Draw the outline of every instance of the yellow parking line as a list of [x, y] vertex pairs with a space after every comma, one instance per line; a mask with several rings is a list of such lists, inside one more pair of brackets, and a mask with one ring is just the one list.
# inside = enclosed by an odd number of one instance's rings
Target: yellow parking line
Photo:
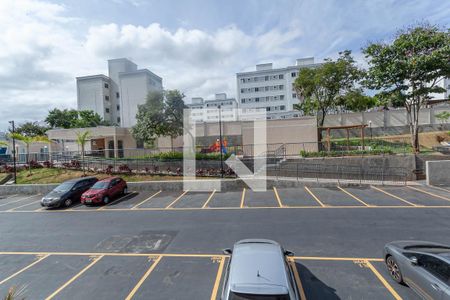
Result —
[[450, 201], [450, 198], [449, 198], [439, 195], [423, 190], [415, 187], [407, 186], [409, 188], [426, 194], [442, 199], [448, 201]]
[[14, 211], [17, 209], [27, 206], [37, 203], [38, 203], [41, 201], [39, 200], [35, 201], [34, 201], [30, 203], [29, 203], [16, 207], [12, 208], [8, 210], [6, 210], [7, 212]]
[[240, 206], [240, 208], [244, 208], [244, 202], [245, 198], [246, 188], [243, 188], [241, 199]]
[[0, 204], [0, 207], [10, 204], [11, 204], [25, 200], [35, 196], [36, 195], [32, 195], [24, 198], [22, 198], [9, 202]]
[[415, 204], [404, 199], [398, 196], [392, 194], [388, 192], [374, 186], [371, 186], [371, 188], [372, 188], [383, 193], [399, 200], [413, 206], [417, 207], [421, 207], [424, 205], [421, 205]]
[[[18, 275], [23, 272], [27, 270], [41, 261], [49, 256], [51, 254], [46, 254], [44, 255], [32, 263], [16, 272], [8, 277], [0, 281], [0, 285], [1, 285], [7, 281]], [[40, 255], [39, 253], [38, 256]]]
[[210, 195], [207, 200], [202, 207], [202, 209], [206, 208], [210, 201], [213, 197], [216, 191], [215, 188]]
[[47, 255], [70, 256], [96, 256], [103, 255], [101, 256], [122, 257], [152, 257], [156, 256], [169, 257], [187, 257], [204, 258], [221, 257], [225, 257], [228, 255], [218, 254], [200, 254], [194, 253], [190, 254], [176, 253], [119, 253], [111, 252], [113, 253], [103, 252], [43, 252], [0, 252], [0, 255]]
[[337, 186], [337, 188], [348, 195], [354, 199], [358, 201], [364, 205], [368, 207], [371, 207], [376, 205], [370, 205], [360, 199], [356, 196], [339, 186]]
[[162, 192], [162, 190], [159, 190], [159, 191], [149, 197], [141, 202], [132, 207], [131, 209], [135, 209], [137, 208], [144, 203], [150, 200], [154, 197]]
[[52, 299], [60, 292], [78, 278], [95, 264], [102, 258], [105, 256], [101, 255], [92, 260], [92, 262], [90, 263], [78, 273], [70, 279], [54, 292], [49, 296], [44, 300], [48, 300]]
[[225, 261], [225, 257], [222, 257], [220, 261], [216, 277], [212, 292], [210, 299], [212, 300], [216, 300], [220, 282], [223, 271]]
[[396, 300], [400, 300], [402, 299], [398, 294], [392, 287], [382, 276], [369, 261], [365, 261], [365, 263], [367, 266], [376, 276], [385, 287], [385, 288], [389, 290], [389, 291]]
[[295, 261], [296, 260], [290, 259], [290, 264], [292, 268], [297, 286], [300, 293], [300, 299], [302, 300], [306, 300], [306, 296], [304, 290], [300, 277], [298, 271]]
[[107, 207], [119, 201], [124, 199], [125, 198], [135, 194], [136, 194], [138, 193], [134, 191], [121, 197], [101, 207], [96, 210], [105, 210], [106, 208]]
[[277, 187], [273, 187], [273, 188], [275, 195], [276, 198], [279, 205], [279, 207], [284, 207], [284, 206], [281, 201], [280, 197], [276, 188]]
[[150, 267], [147, 271], [142, 277], [136, 285], [131, 291], [125, 299], [125, 300], [129, 300], [132, 299], [132, 298], [143, 283], [150, 274], [155, 268], [156, 266], [160, 261], [162, 257], [163, 256], [158, 256], [158, 258], [152, 263]]
[[294, 256], [293, 259], [302, 260], [310, 260], [329, 261], [367, 261], [382, 262], [385, 261], [381, 258], [365, 258], [345, 257], [322, 257], [304, 256]]
[[173, 205], [183, 197], [189, 190], [187, 190], [185, 191], [172, 202], [167, 206], [166, 205], [165, 209], [173, 209], [172, 206]]
[[305, 190], [322, 206], [320, 207], [325, 207], [329, 205], [324, 205], [314, 193], [306, 186], [304, 186]]

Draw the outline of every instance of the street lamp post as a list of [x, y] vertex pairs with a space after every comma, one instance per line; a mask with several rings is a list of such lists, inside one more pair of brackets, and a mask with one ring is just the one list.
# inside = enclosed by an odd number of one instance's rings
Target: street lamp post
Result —
[[371, 142], [372, 140], [372, 122], [370, 119], [369, 122], [368, 121], [369, 124], [370, 136]]
[[221, 105], [218, 105], [219, 113], [219, 147], [220, 153], [221, 171], [221, 178], [225, 177], [224, 176], [223, 159], [222, 138], [222, 134], [221, 109]]
[[12, 134], [13, 146], [13, 151], [12, 149], [13, 157], [13, 164], [14, 180], [14, 184], [16, 184], [17, 183], [16, 178], [17, 173], [16, 168], [16, 150], [14, 134], [15, 132], [15, 125], [14, 121], [9, 121], [9, 122], [11, 125], [12, 129], [11, 131], [13, 135]]

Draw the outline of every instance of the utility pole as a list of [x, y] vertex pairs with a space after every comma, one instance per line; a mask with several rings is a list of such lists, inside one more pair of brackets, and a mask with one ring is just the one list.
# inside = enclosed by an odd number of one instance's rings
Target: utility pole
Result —
[[222, 146], [223, 148], [222, 139], [222, 130], [221, 113], [221, 105], [218, 105], [219, 113], [219, 140], [220, 146], [219, 144], [220, 153], [221, 171], [221, 178], [225, 177], [224, 176], [223, 159], [223, 151]]
[[14, 135], [15, 131], [15, 125], [14, 121], [9, 121], [10, 125], [11, 123], [12, 128], [11, 133], [12, 131], [13, 149], [12, 151], [13, 155], [13, 162], [14, 180], [14, 184], [16, 184], [17, 183], [16, 178], [17, 173], [16, 166], [16, 148]]

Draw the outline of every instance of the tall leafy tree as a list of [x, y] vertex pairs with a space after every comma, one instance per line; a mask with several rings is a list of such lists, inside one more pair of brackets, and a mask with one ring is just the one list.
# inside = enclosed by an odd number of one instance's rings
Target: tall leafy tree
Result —
[[78, 111], [76, 110], [70, 110], [66, 109], [62, 110], [56, 108], [52, 110], [51, 110], [45, 120], [45, 121], [50, 127], [55, 128], [63, 128], [67, 129], [69, 128], [73, 128], [76, 123], [78, 120]]
[[25, 122], [17, 127], [14, 131], [24, 136], [34, 137], [37, 136], [44, 136], [46, 132], [49, 128], [44, 126], [39, 125], [37, 122]]
[[369, 63], [369, 67], [366, 84], [370, 88], [380, 90], [385, 94], [395, 94], [397, 98], [404, 106], [407, 112], [411, 138], [411, 144], [415, 153], [420, 152], [419, 141], [419, 113], [421, 108], [430, 98], [430, 93], [440, 93], [446, 91], [437, 84], [442, 78], [450, 76], [450, 30], [441, 30], [436, 26], [425, 24], [399, 31], [391, 42], [373, 43], [369, 44], [363, 51]]
[[138, 106], [138, 112], [136, 116], [137, 122], [135, 126], [132, 129], [133, 136], [138, 139], [147, 143], [153, 143], [159, 136], [166, 136], [175, 137], [181, 135], [183, 132], [183, 109], [186, 107], [183, 100], [184, 96], [182, 93], [177, 90], [169, 90], [164, 92], [152, 91], [147, 96], [146, 103]]
[[371, 108], [378, 106], [380, 103], [377, 97], [373, 97], [366, 95], [359, 89], [354, 90], [350, 91], [345, 95], [341, 98], [340, 105], [347, 110], [358, 112], [365, 111]]
[[295, 109], [303, 111], [307, 115], [316, 115], [317, 119], [317, 125], [320, 127], [324, 126], [325, 118], [329, 111], [338, 107], [342, 102], [342, 97], [350, 91], [353, 91], [362, 74], [355, 62], [349, 50], [347, 50], [339, 53], [340, 57], [336, 60], [326, 59], [322, 65], [316, 68], [305, 68], [301, 69], [297, 78], [294, 83], [294, 87], [298, 95], [302, 99], [300, 103], [294, 106]]
[[80, 111], [72, 109], [70, 110], [66, 109], [62, 110], [56, 108], [51, 110], [45, 120], [51, 128], [84, 128], [100, 126], [110, 126], [109, 122], [102, 119], [100, 115], [91, 110], [80, 110]]

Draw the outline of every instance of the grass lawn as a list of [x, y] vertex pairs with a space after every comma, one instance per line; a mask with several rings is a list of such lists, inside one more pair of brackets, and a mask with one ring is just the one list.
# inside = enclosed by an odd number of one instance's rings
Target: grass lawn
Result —
[[[40, 169], [32, 169], [32, 175], [30, 176], [28, 170], [24, 170], [17, 173], [17, 184], [37, 184], [60, 183], [70, 179], [82, 177], [84, 172], [76, 170], [71, 170], [55, 168], [42, 168]], [[130, 175], [122, 174], [120, 175], [116, 175], [121, 177], [125, 180], [131, 182], [146, 181], [169, 180], [180, 180], [184, 178], [181, 176], [170, 176], [148, 175]], [[106, 178], [112, 176], [112, 175], [87, 172], [87, 176], [94, 176], [100, 179]]]

